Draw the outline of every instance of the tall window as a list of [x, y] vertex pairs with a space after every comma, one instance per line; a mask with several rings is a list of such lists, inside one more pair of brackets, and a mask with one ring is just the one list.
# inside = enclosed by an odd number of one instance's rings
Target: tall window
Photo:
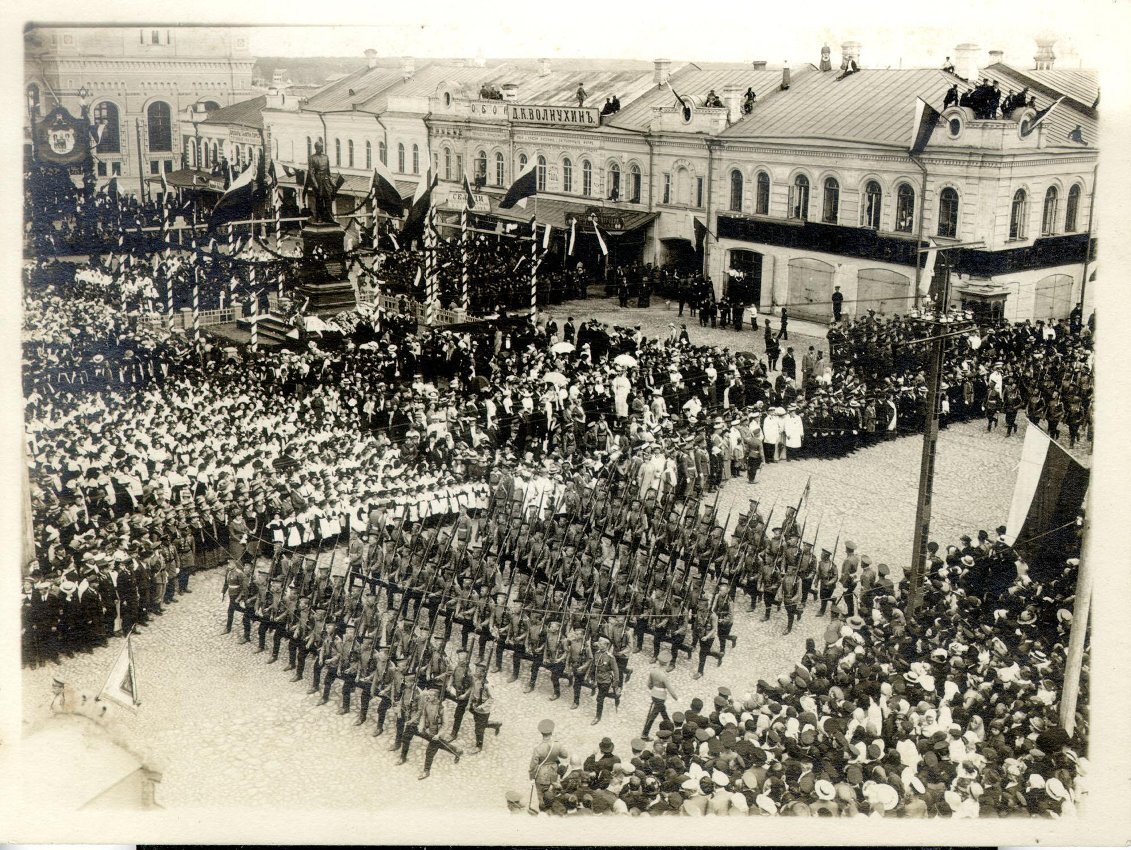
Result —
[[1028, 213], [1027, 206], [1027, 195], [1023, 189], [1018, 189], [1012, 198], [1009, 235], [1009, 239], [1026, 239]]
[[103, 101], [95, 106], [92, 112], [93, 119], [97, 125], [102, 125], [101, 137], [97, 147], [97, 153], [120, 153], [120, 145], [119, 111], [114, 103]]
[[213, 165], [218, 164], [220, 160], [218, 143], [215, 140], [212, 144], [212, 161]]
[[160, 45], [160, 35], [158, 30], [151, 30], [150, 37], [152, 45]]
[[542, 192], [546, 190], [546, 172], [547, 174], [546, 159], [541, 155], [537, 156], [536, 179], [536, 185], [537, 191]]
[[503, 154], [501, 152], [497, 152], [495, 156], [495, 185], [501, 188], [504, 184], [505, 178], [505, 163]]
[[744, 182], [742, 172], [734, 168], [730, 175], [730, 189], [729, 210], [741, 212], [743, 205], [743, 196]]
[[662, 203], [667, 204], [671, 203], [671, 186], [672, 182], [670, 173], [663, 173]]
[[621, 172], [618, 164], [614, 163], [610, 165], [609, 174], [609, 199], [614, 200], [619, 200], [621, 192]]
[[405, 148], [403, 143], [398, 143], [398, 160], [397, 171], [400, 173], [405, 173], [406, 169]]
[[704, 205], [704, 178], [701, 176], [696, 176], [696, 201], [695, 206], [701, 209]]
[[1070, 188], [1066, 204], [1065, 221], [1064, 229], [1066, 233], [1076, 232], [1079, 206], [1081, 195], [1081, 187], [1078, 183]]
[[806, 175], [800, 174], [796, 176], [790, 191], [790, 217], [807, 221], [809, 212], [809, 200], [810, 184]]
[[1043, 207], [1041, 232], [1044, 237], [1055, 233], [1058, 202], [1058, 192], [1055, 186], [1050, 186], [1046, 192]]
[[172, 151], [171, 112], [169, 105], [162, 101], [156, 101], [149, 106], [147, 113], [148, 123], [148, 150], [153, 151]]
[[563, 192], [568, 193], [572, 193], [572, 162], [568, 157], [563, 160], [562, 169], [562, 184]]
[[948, 187], [941, 190], [939, 202], [938, 236], [950, 238], [955, 238], [957, 234], [957, 223], [959, 200], [956, 189]]
[[758, 173], [756, 181], [756, 193], [755, 214], [768, 215], [770, 203], [770, 179], [768, 173], [763, 171]]
[[642, 175], [640, 167], [635, 163], [630, 165], [629, 178], [630, 183], [629, 188], [629, 200], [634, 203], [640, 203], [642, 195]]
[[450, 181], [452, 178], [452, 154], [449, 148], [443, 148], [444, 168], [444, 179]]
[[475, 177], [476, 181], [485, 184], [487, 177], [487, 155], [485, 150], [481, 150], [477, 152], [475, 171]]
[[[387, 145], [385, 141], [378, 142], [378, 156], [380, 161], [383, 165], [387, 165]], [[367, 152], [371, 149], [370, 143], [367, 141]]]
[[878, 230], [880, 226], [882, 201], [882, 189], [876, 181], [868, 181], [865, 187], [861, 221], [861, 226], [867, 228]]
[[365, 143], [365, 166], [366, 170], [372, 169], [372, 146], [371, 142], [367, 140]]
[[354, 143], [352, 139], [347, 141], [347, 155], [348, 157], [347, 161], [350, 168], [354, 167]]
[[897, 190], [897, 197], [895, 231], [905, 233], [911, 233], [913, 228], [915, 194], [913, 189], [908, 183], [901, 183]]
[[589, 197], [592, 192], [592, 167], [589, 160], [582, 160], [582, 195]]
[[336, 138], [334, 142], [335, 150], [335, 165], [340, 166], [342, 161], [341, 152], [341, 140]]
[[518, 159], [518, 172], [525, 170], [528, 162], [528, 156], [524, 153], [520, 153]]
[[822, 213], [821, 222], [829, 224], [838, 224], [839, 199], [840, 184], [834, 177], [828, 177], [824, 182]]
[[412, 151], [412, 166], [413, 174], [419, 174], [420, 167], [419, 160], [419, 147], [417, 144], [413, 144]]
[[313, 153], [312, 138], [308, 136], [306, 139], [307, 159], [309, 160]]

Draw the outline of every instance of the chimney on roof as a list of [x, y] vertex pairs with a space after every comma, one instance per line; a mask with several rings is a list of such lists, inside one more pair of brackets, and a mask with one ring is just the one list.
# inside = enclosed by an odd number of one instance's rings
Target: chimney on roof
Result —
[[752, 62], [753, 70], [765, 70], [767, 66], [767, 60], [756, 60]]
[[861, 64], [860, 62], [861, 44], [859, 41], [850, 40], [842, 43], [841, 48], [841, 63], [843, 68], [849, 61], [854, 61], [859, 68]]
[[790, 69], [787, 60], [784, 64], [782, 75], [781, 90], [789, 90], [791, 79]]
[[1000, 63], [1004, 61], [1004, 51], [998, 49], [988, 51], [989, 59], [989, 64], [991, 65]]
[[415, 62], [413, 57], [404, 57], [402, 60], [402, 78], [406, 81], [412, 78], [415, 72]]
[[1036, 39], [1037, 46], [1037, 50], [1034, 56], [1035, 66], [1035, 70], [1053, 70], [1056, 57], [1053, 48], [1057, 39], [1052, 36], [1041, 36]]
[[741, 106], [742, 98], [742, 90], [740, 86], [736, 84], [729, 84], [723, 87], [723, 100], [727, 108], [727, 116], [728, 124], [733, 124], [740, 120], [742, 116], [742, 110]]
[[551, 64], [549, 58], [544, 58], [539, 61], [539, 76], [544, 77], [550, 75], [551, 71]]
[[378, 54], [375, 49], [365, 49], [364, 54], [367, 60], [368, 68], [372, 69], [372, 68], [376, 67]]
[[973, 43], [963, 43], [955, 46], [953, 59], [956, 75], [969, 82], [976, 82], [979, 78], [979, 70], [978, 57], [980, 49], [978, 45]]
[[671, 61], [667, 59], [656, 59], [654, 62], [654, 84], [658, 87], [668, 83], [670, 73]]

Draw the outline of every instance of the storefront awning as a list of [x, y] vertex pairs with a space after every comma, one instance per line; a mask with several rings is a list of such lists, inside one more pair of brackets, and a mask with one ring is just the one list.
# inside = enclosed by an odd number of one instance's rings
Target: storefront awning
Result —
[[[222, 193], [224, 189], [223, 178], [202, 170], [189, 168], [184, 168], [166, 174], [165, 178], [168, 185], [177, 188]], [[151, 185], [161, 185], [161, 176], [152, 176], [147, 178], [147, 183]]]
[[576, 219], [579, 230], [592, 232], [591, 214], [596, 213], [602, 231], [615, 236], [639, 229], [657, 218], [657, 214], [652, 212], [611, 208], [546, 198], [528, 198], [525, 210], [517, 206], [509, 209], [499, 209], [497, 198], [489, 197], [491, 210], [471, 209], [473, 215], [489, 215], [499, 219], [527, 223], [534, 217], [540, 224], [548, 224], [557, 229], [569, 229], [571, 219]]

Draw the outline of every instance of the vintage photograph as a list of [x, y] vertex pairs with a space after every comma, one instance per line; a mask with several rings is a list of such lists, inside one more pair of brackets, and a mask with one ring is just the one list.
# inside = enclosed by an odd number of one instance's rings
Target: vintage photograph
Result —
[[398, 813], [424, 813], [415, 830], [479, 815], [504, 821], [496, 842], [521, 842], [527, 828], [568, 836], [589, 815], [620, 835], [663, 836], [657, 817], [761, 817], [802, 833], [800, 818], [855, 819], [880, 833], [920, 821], [1016, 822], [1025, 835], [1096, 819], [1092, 696], [1120, 681], [1092, 677], [1091, 594], [1127, 560], [1091, 558], [1097, 409], [1097, 303], [1112, 281], [1099, 235], [1101, 73], [1095, 32], [1035, 14], [1004, 27], [951, 16], [937, 26], [843, 25], [795, 15], [743, 33], [637, 20], [632, 38], [548, 39], [546, 17], [508, 17], [509, 27], [324, 24], [311, 9], [306, 24], [194, 24], [134, 19], [22, 23], [23, 116], [20, 318], [22, 433], [20, 508], [18, 717], [0, 760], [26, 838], [37, 811], [145, 825], [207, 810], [376, 819], [395, 832]]

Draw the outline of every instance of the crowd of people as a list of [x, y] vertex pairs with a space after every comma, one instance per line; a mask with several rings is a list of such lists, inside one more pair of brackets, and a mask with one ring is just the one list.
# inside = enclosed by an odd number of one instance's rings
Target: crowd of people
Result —
[[820, 598], [822, 617], [830, 599], [829, 621], [821, 640], [810, 639], [798, 664], [773, 680], [751, 680], [682, 702], [684, 709], [668, 711], [668, 699], [675, 696], [662, 673], [650, 673], [651, 707], [639, 737], [626, 743], [603, 737], [590, 754], [572, 753], [553, 739], [553, 724], [545, 720], [529, 764], [530, 791], [508, 793], [509, 808], [564, 816], [593, 814], [941, 818], [1012, 817], [1072, 817], [1087, 789], [1088, 657], [1085, 653], [1072, 735], [1067, 732], [1059, 715], [1080, 552], [1070, 550], [1059, 573], [1036, 579], [999, 530], [996, 542], [983, 531], [975, 545], [967, 535], [941, 553], [932, 542], [927, 584], [919, 612], [908, 618], [901, 609], [909, 587], [849, 548], [841, 562], [819, 571], [816, 586], [805, 585], [802, 566], [787, 559], [780, 591], [765, 602], [800, 614]]

